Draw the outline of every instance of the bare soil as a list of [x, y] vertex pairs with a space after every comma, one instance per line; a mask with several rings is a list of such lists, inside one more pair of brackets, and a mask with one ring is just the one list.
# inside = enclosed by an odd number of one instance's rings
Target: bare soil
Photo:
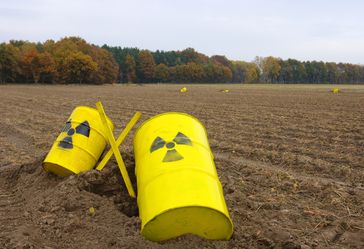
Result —
[[[0, 248], [219, 248], [364, 248], [364, 86], [342, 86], [340, 95], [331, 93], [330, 86], [206, 85], [187, 85], [189, 92], [179, 93], [180, 85], [134, 85], [80, 86], [70, 85], [46, 86], [2, 85], [0, 92]], [[78, 105], [94, 106], [97, 100], [102, 100], [106, 111], [116, 126], [115, 135], [119, 134], [122, 128], [137, 110], [142, 112], [142, 121], [156, 114], [169, 111], [185, 112], [194, 115], [206, 126], [218, 173], [224, 189], [226, 201], [235, 226], [233, 237], [228, 241], [209, 241], [193, 235], [188, 235], [160, 243], [149, 242], [140, 235], [140, 223], [136, 201], [128, 197], [114, 158], [102, 172], [94, 171], [63, 178], [44, 172], [41, 163], [71, 112]], [[120, 148], [135, 188], [134, 161], [132, 142], [134, 129]], [[95, 207], [95, 214], [89, 215], [89, 207]], [[220, 92], [227, 88], [231, 92]]]

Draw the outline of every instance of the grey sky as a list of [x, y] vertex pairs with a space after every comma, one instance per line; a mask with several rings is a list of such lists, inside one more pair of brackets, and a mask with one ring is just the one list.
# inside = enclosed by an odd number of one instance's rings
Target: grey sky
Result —
[[136, 0], [132, 1], [100, 0], [0, 0], [0, 42], [12, 39], [23, 39], [33, 41], [44, 41], [50, 38], [56, 40], [65, 36], [80, 36], [89, 42], [100, 45], [105, 44], [124, 47], [136, 47], [153, 50], [180, 50], [190, 46], [207, 55], [223, 54], [231, 59], [251, 61], [256, 55], [263, 56], [270, 55], [283, 58], [293, 58], [301, 60], [317, 60], [358, 63], [364, 64], [364, 1], [356, 0], [270, 0], [242, 1], [234, 0], [186, 0], [182, 1], [164, 0]]

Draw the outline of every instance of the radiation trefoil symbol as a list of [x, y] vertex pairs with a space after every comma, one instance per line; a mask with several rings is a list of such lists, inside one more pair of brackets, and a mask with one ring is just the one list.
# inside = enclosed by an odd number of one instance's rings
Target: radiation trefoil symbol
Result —
[[59, 142], [58, 146], [61, 148], [68, 149], [72, 149], [73, 147], [73, 141], [72, 137], [75, 133], [78, 134], [85, 135], [83, 136], [89, 137], [90, 133], [90, 129], [88, 121], [85, 121], [80, 124], [75, 128], [72, 128], [71, 125], [71, 120], [68, 120], [65, 125], [61, 132], [67, 132], [67, 136]]
[[163, 162], [171, 162], [181, 160], [184, 158], [176, 149], [176, 145], [183, 145], [192, 146], [192, 142], [187, 136], [180, 132], [178, 132], [178, 133], [172, 141], [167, 142], [158, 136], [153, 142], [150, 148], [150, 153], [151, 153], [166, 146], [167, 150], [167, 151], [163, 159]]

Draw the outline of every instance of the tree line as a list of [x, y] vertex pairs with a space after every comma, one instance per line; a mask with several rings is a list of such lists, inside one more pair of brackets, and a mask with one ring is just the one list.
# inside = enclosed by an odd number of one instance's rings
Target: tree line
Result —
[[97, 46], [89, 44], [83, 39], [76, 37], [67, 37], [56, 42], [52, 40], [48, 40], [43, 43], [34, 43], [26, 41], [17, 40], [13, 40], [8, 43], [0, 43], [0, 83], [22, 82], [27, 83], [96, 83], [98, 84], [116, 82], [119, 69], [118, 65], [110, 52]]
[[292, 59], [284, 60], [274, 57], [257, 57], [251, 62], [229, 60], [224, 55], [215, 55], [210, 57], [196, 51], [192, 48], [188, 48], [181, 51], [158, 51], [141, 50], [137, 48], [125, 48], [103, 45], [102, 47], [87, 43], [84, 39], [77, 37], [66, 37], [58, 41], [48, 40], [43, 43], [36, 43], [19, 40], [14, 40], [0, 44], [0, 83], [7, 83], [21, 82], [26, 83], [78, 83], [99, 84], [116, 82], [121, 83], [256, 83], [335, 83], [348, 84], [364, 82], [364, 66], [346, 63], [339, 63], [316, 61], [300, 61]]

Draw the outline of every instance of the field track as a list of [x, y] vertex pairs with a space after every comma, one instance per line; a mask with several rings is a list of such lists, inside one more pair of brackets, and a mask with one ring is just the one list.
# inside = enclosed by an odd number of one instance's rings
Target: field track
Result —
[[[364, 248], [364, 86], [339, 86], [342, 91], [338, 94], [331, 93], [331, 86], [317, 85], [187, 85], [188, 93], [179, 93], [180, 85], [116, 85], [94, 86], [64, 85], [48, 86], [0, 85], [0, 248], [217, 248]], [[94, 171], [76, 176], [61, 178], [42, 172], [41, 163], [74, 107], [80, 105], [94, 106], [98, 100], [102, 100], [106, 112], [115, 123], [115, 136], [137, 110], [143, 113], [138, 124], [158, 113], [173, 111], [185, 112], [196, 116], [206, 127], [219, 176], [224, 189], [226, 200], [235, 228], [231, 241], [209, 241], [190, 235], [158, 244], [147, 241], [139, 234], [140, 224], [136, 203], [128, 197], [115, 161], [111, 160], [102, 173]], [[120, 148], [135, 186], [133, 148], [131, 147], [134, 129]], [[87, 211], [89, 207], [95, 207], [95, 216], [90, 216]]]

